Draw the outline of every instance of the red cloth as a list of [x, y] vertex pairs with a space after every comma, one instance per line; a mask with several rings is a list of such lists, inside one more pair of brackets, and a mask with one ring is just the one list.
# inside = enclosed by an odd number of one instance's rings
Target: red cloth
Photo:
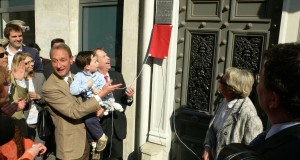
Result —
[[172, 27], [171, 25], [167, 25], [155, 24], [153, 29], [151, 41], [149, 50], [149, 54], [153, 57], [162, 59], [168, 56], [168, 52]]
[[[0, 147], [0, 159], [9, 160], [17, 160], [17, 147], [14, 141], [12, 140], [7, 143], [1, 146]], [[32, 155], [26, 152], [18, 159], [21, 160], [32, 160], [35, 158]], [[34, 143], [32, 140], [24, 138], [24, 140], [25, 150], [29, 148], [31, 148]]]

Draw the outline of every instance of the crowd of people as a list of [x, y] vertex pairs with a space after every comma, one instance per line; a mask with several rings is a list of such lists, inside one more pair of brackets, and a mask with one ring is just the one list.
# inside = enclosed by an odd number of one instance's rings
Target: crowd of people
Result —
[[[46, 159], [52, 156], [56, 159], [123, 159], [123, 141], [126, 137], [126, 131], [127, 125], [125, 113], [126, 107], [132, 104], [135, 91], [132, 87], [127, 87], [121, 73], [111, 70], [110, 58], [102, 48], [97, 48], [91, 51], [85, 51], [79, 52], [75, 60], [70, 48], [63, 39], [58, 38], [51, 40], [50, 60], [43, 59], [39, 55], [40, 49], [37, 44], [31, 44], [27, 46], [23, 44], [23, 36], [24, 32], [19, 24], [8, 23], [3, 31], [8, 43], [0, 46], [0, 159], [14, 160], [19, 159]], [[238, 159], [244, 156], [259, 159], [300, 159], [299, 153], [300, 137], [300, 47], [299, 43], [278, 44], [265, 52], [265, 57], [256, 90], [260, 106], [267, 114], [271, 125], [270, 129], [263, 131], [263, 125], [249, 96], [252, 91], [254, 80], [253, 74], [246, 70], [233, 67], [226, 68], [223, 76], [219, 77], [219, 91], [222, 97], [218, 101], [215, 112], [206, 134], [202, 158], [206, 160], [215, 159]], [[51, 116], [51, 122], [54, 126], [50, 136], [41, 138], [37, 129], [41, 107], [45, 107]]]
[[[74, 57], [70, 49], [63, 39], [59, 38], [51, 40], [50, 61], [39, 56], [40, 47], [36, 44], [23, 45], [23, 37], [24, 31], [20, 25], [15, 23], [8, 23], [4, 30], [4, 34], [7, 40], [7, 44], [0, 46], [0, 79], [1, 83], [0, 88], [1, 92], [0, 99], [0, 143], [0, 159], [6, 159], [10, 160], [21, 159], [116, 159], [123, 159], [123, 140], [126, 136], [126, 120], [125, 111], [127, 106], [133, 104], [133, 96], [135, 92], [132, 87], [127, 87], [121, 73], [115, 71], [111, 71], [110, 59], [102, 48], [97, 48], [92, 51], [88, 51], [80, 52], [74, 63]], [[51, 122], [54, 126], [51, 136], [40, 138], [37, 128], [39, 118], [39, 114], [42, 107], [46, 107], [51, 116]], [[85, 76], [84, 79], [79, 78]]]

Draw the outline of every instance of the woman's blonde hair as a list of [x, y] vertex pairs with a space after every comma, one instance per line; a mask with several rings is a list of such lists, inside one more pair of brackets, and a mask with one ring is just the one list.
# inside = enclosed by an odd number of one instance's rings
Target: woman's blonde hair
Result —
[[[19, 70], [18, 69], [20, 62], [25, 60], [27, 56], [28, 57], [31, 57], [33, 59], [32, 55], [31, 54], [27, 52], [26, 52], [21, 51], [17, 52], [14, 56], [12, 63], [12, 70], [17, 71], [15, 70]], [[28, 73], [29, 76], [33, 76], [34, 74], [34, 72], [32, 71]]]
[[242, 70], [237, 68], [232, 67], [228, 67], [230, 68], [227, 68], [224, 75], [227, 75], [227, 79], [226, 82], [230, 87], [236, 95], [238, 97], [242, 97], [244, 98], [250, 95], [254, 81], [254, 77], [253, 77], [252, 73], [246, 70]]
[[20, 62], [25, 60], [25, 54], [24, 56], [23, 52], [17, 52], [14, 56], [12, 62], [12, 67], [11, 65], [12, 71], [14, 71], [18, 70], [18, 69]]

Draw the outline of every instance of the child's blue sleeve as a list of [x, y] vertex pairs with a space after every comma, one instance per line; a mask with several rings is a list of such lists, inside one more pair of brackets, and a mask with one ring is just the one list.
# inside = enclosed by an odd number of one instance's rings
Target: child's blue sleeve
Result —
[[102, 89], [102, 88], [106, 83], [106, 81], [102, 75], [100, 75], [99, 71], [96, 75], [98, 76], [95, 76], [95, 82], [93, 87], [100, 89]]
[[83, 74], [77, 73], [74, 77], [74, 79], [70, 87], [70, 93], [73, 95], [80, 95], [80, 94], [88, 91], [89, 89], [86, 84], [86, 79]]

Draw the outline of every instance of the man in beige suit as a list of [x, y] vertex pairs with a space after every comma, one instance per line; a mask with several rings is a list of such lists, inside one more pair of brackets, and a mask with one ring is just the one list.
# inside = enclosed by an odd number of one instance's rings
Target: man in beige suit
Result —
[[121, 86], [121, 84], [114, 85], [110, 85], [111, 81], [106, 84], [98, 95], [84, 102], [83, 103], [81, 97], [76, 97], [71, 95], [69, 85], [71, 78], [72, 80], [73, 75], [70, 71], [70, 67], [73, 62], [72, 54], [70, 49], [66, 44], [61, 44], [61, 45], [51, 48], [50, 52], [50, 56], [52, 63], [53, 73], [43, 85], [43, 92], [45, 100], [50, 107], [50, 111], [53, 122], [55, 126], [55, 138], [57, 147], [56, 152], [57, 158], [65, 160], [70, 159], [88, 159], [89, 153], [89, 146], [86, 139], [86, 131], [84, 123], [82, 119], [87, 114], [98, 111], [98, 112], [102, 112], [104, 110], [98, 105], [101, 101], [101, 97], [103, 97]]

